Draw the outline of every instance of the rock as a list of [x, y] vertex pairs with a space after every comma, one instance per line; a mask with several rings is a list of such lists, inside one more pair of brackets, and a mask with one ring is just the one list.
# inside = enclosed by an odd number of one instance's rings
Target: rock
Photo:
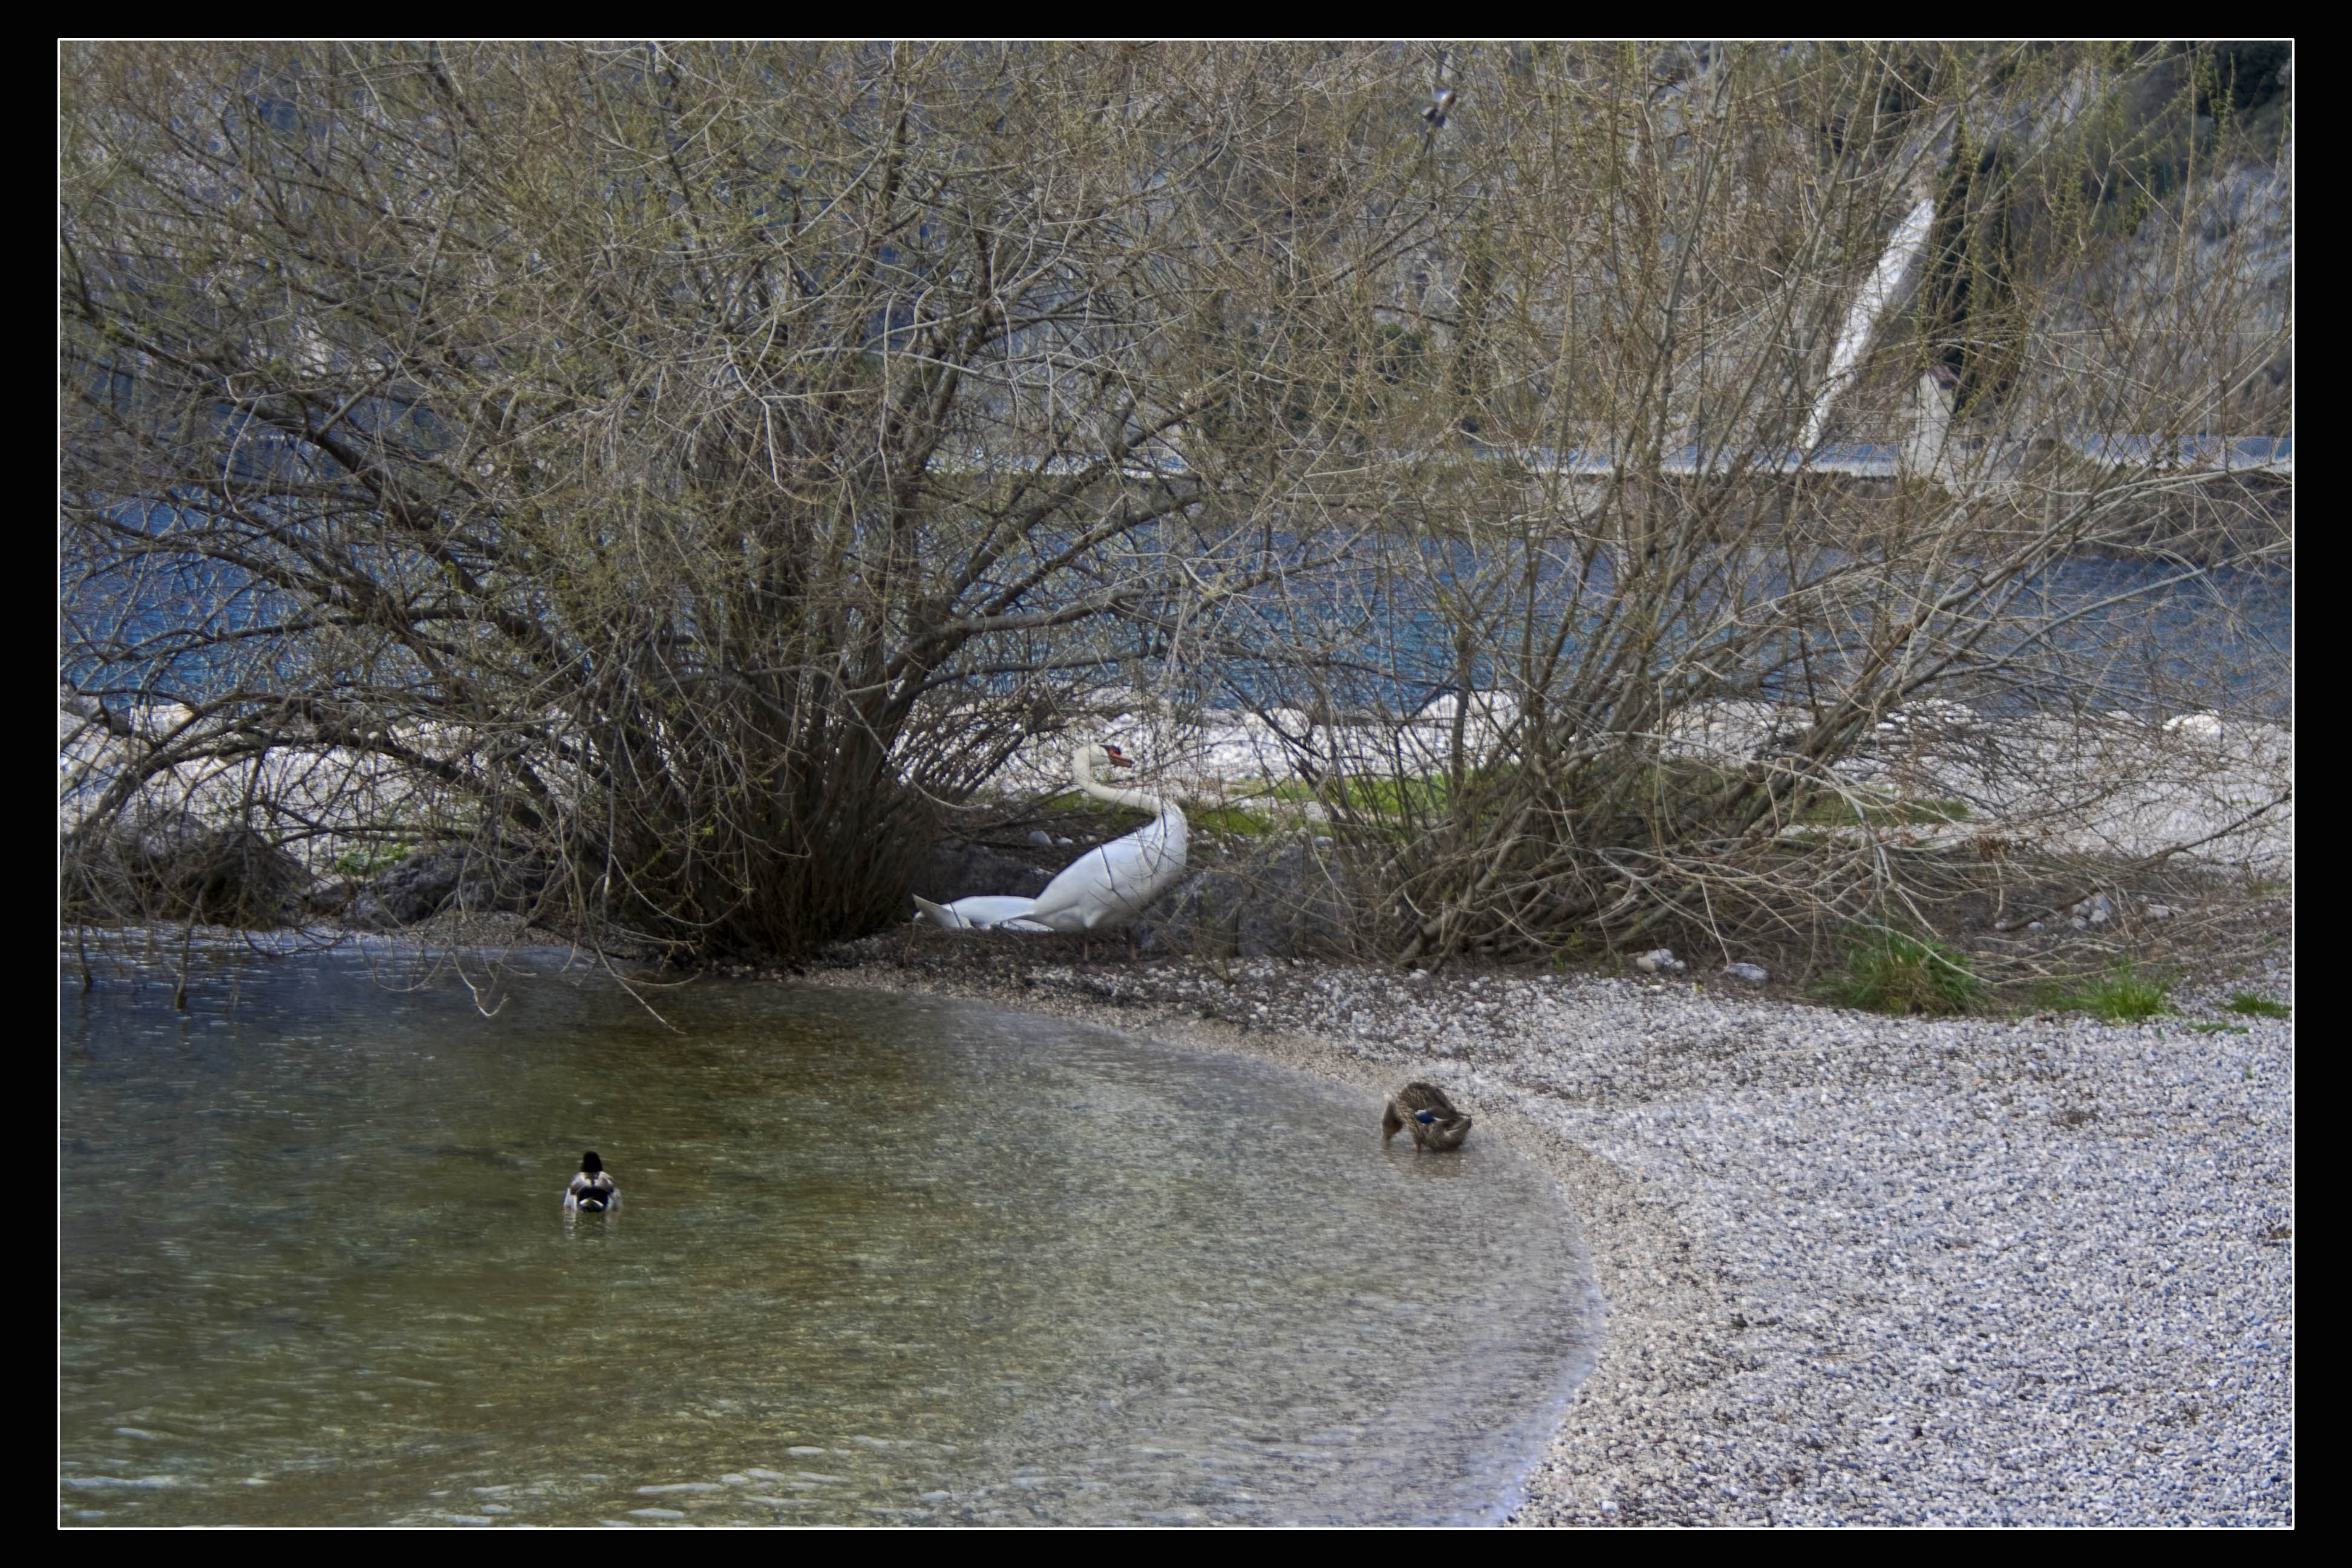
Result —
[[1759, 985], [1767, 983], [1769, 978], [1769, 972], [1760, 966], [1752, 963], [1739, 963], [1727, 965], [1722, 972], [1725, 976], [1748, 984]]
[[2024, 929], [2029, 932], [2039, 933], [2046, 930], [2045, 921], [2035, 921], [2028, 923]]
[[260, 834], [248, 829], [232, 828], [196, 837], [191, 859], [183, 867], [184, 889], [202, 919], [245, 925], [277, 925], [288, 920], [310, 878], [297, 861]]
[[2070, 908], [2069, 913], [2074, 917], [2077, 929], [2086, 929], [2087, 925], [2106, 923], [2113, 916], [2113, 906], [2104, 894], [2098, 894], [2077, 902]]
[[1303, 952], [1340, 950], [1346, 942], [1345, 902], [1335, 868], [1314, 858], [1307, 845], [1293, 841], [1240, 862], [1194, 871], [1144, 912], [1135, 926], [1139, 946], [1145, 952], [1195, 952], [1248, 958], [1297, 956]]
[[343, 909], [349, 924], [380, 930], [414, 924], [452, 907], [473, 912], [524, 910], [535, 904], [550, 876], [544, 864], [527, 858], [501, 859], [491, 850], [471, 846], [447, 846], [416, 854], [362, 884]]
[[910, 879], [910, 890], [942, 902], [971, 895], [1037, 897], [1051, 880], [1051, 874], [1004, 851], [951, 837], [935, 846], [929, 858]]
[[2179, 911], [2176, 907], [2163, 904], [2151, 904], [2146, 907], [2146, 914], [2148, 918], [2156, 920], [2167, 920], [2174, 918]]
[[2165, 731], [2209, 742], [2219, 742], [2225, 735], [2224, 726], [2219, 715], [2211, 712], [2197, 712], [2178, 716], [2165, 722]]
[[119, 921], [191, 917], [206, 923], [264, 929], [299, 922], [303, 913], [303, 897], [314, 880], [300, 864], [259, 831], [241, 826], [212, 828], [173, 823], [139, 829], [126, 826], [94, 842], [70, 847], [64, 858], [61, 892], [65, 909], [71, 918]]
[[1915, 726], [1952, 737], [1965, 736], [1974, 731], [1979, 720], [1975, 710], [1959, 702], [1938, 699], [1931, 699], [1889, 715], [1898, 725]]
[[1034, 846], [1044, 847], [1051, 847], [1053, 844], [1053, 837], [1042, 829], [1033, 829], [1027, 836], [1028, 842]]
[[347, 905], [347, 917], [353, 925], [381, 929], [416, 923], [437, 912], [457, 890], [464, 866], [462, 853], [446, 849], [416, 854], [367, 881]]
[[1661, 948], [1636, 956], [1633, 961], [1634, 968], [1645, 973], [1668, 973], [1684, 972], [1688, 966], [1677, 958], [1670, 949]]

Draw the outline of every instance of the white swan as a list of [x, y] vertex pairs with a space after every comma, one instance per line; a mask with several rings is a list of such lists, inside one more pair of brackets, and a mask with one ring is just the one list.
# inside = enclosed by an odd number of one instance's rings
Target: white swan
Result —
[[1087, 744], [1075, 750], [1072, 764], [1074, 781], [1084, 793], [1108, 803], [1153, 813], [1154, 820], [1141, 829], [1087, 851], [1055, 877], [1036, 899], [1003, 896], [971, 896], [943, 905], [918, 897], [919, 919], [951, 929], [996, 929], [1089, 934], [1125, 926], [1184, 874], [1189, 825], [1175, 802], [1136, 790], [1114, 789], [1096, 780], [1095, 768], [1106, 765], [1127, 767], [1134, 764], [1115, 748]]

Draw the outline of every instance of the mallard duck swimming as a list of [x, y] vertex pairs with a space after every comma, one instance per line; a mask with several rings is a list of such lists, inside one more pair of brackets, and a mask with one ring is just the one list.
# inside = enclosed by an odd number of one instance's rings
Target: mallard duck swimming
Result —
[[614, 1179], [604, 1170], [599, 1155], [593, 1150], [583, 1153], [581, 1171], [572, 1178], [564, 1196], [563, 1208], [566, 1213], [602, 1213], [616, 1211], [621, 1203]]
[[1441, 1089], [1419, 1080], [1406, 1085], [1389, 1100], [1381, 1121], [1384, 1146], [1399, 1131], [1411, 1130], [1417, 1153], [1424, 1148], [1441, 1152], [1459, 1149], [1471, 1128], [1474, 1119], [1457, 1110]]

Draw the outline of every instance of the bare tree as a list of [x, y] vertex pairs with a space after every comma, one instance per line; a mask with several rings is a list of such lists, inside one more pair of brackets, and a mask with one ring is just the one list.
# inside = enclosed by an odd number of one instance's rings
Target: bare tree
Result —
[[[2214, 224], [2216, 192], [2245, 216], [2250, 150], [2165, 134], [2200, 103], [2198, 70], [2132, 50], [1639, 48], [1464, 50], [1461, 134], [1439, 144], [1433, 232], [1402, 257], [1382, 317], [1412, 342], [1415, 372], [1365, 389], [1392, 445], [1316, 505], [1374, 519], [1346, 570], [1234, 606], [1226, 655], [1255, 654], [1265, 700], [1354, 858], [1374, 944], [1414, 961], [1475, 945], [1523, 953], [1694, 926], [1729, 942], [1861, 921], [1932, 928], [1953, 899], [1976, 896], [2004, 920], [2014, 866], [2095, 880], [2285, 807], [2281, 649], [2244, 635], [2244, 572], [2286, 559], [2284, 480], [2220, 469], [2250, 405], [2238, 394], [2283, 354], [2291, 331], [2251, 223]], [[1921, 223], [1918, 263], [1887, 280], [1846, 385], [1831, 345], [1910, 208]], [[2187, 756], [2164, 720], [2225, 706], [2241, 742], [2228, 758]], [[2238, 189], [2200, 176], [2200, 158], [2229, 169]]]
[[258, 798], [272, 831], [362, 838], [457, 833], [554, 872], [556, 902], [646, 928], [688, 952], [786, 950], [890, 914], [931, 804], [983, 780], [1058, 689], [1122, 651], [1117, 634], [1080, 635], [1194, 590], [1187, 524], [1207, 482], [1166, 458], [1171, 431], [1250, 395], [1247, 367], [1216, 347], [1216, 257], [1187, 205], [1283, 108], [1265, 69], [1207, 70], [1198, 51], [879, 46], [765, 48], [87, 47], [68, 57], [64, 228], [69, 641], [78, 685], [94, 699], [180, 702], [184, 719], [112, 768], [79, 820], [88, 837], [176, 768], [263, 760], [292, 745], [393, 764], [397, 796], [343, 787], [302, 822]]
[[[2053, 572], [2104, 549], [2174, 554], [2181, 587], [2210, 570], [2179, 547], [2226, 533], [2240, 559], [2286, 549], [2264, 487], [2085, 449], [2085, 433], [2125, 433], [2168, 454], [2245, 419], [2292, 331], [2238, 237], [2205, 241], [2209, 147], [2134, 132], [2211, 99], [2181, 68], [2118, 49], [816, 46], [770, 47], [81, 47], [67, 56], [62, 218], [68, 676], [107, 740], [77, 785], [73, 843], [92, 863], [161, 798], [326, 862], [371, 843], [453, 840], [550, 914], [644, 929], [680, 953], [789, 952], [900, 915], [907, 868], [950, 806], [1111, 682], [1192, 709], [1254, 707], [1285, 740], [1353, 863], [1368, 941], [1402, 956], [1634, 938], [1663, 921], [1801, 922], [1942, 894], [1876, 830], [1969, 784], [2038, 768], [2109, 791], [2078, 717], [2115, 704], [2117, 612], [2052, 590]], [[1832, 385], [1832, 343], [1899, 219], [1922, 198], [1937, 213], [1908, 295]], [[1982, 764], [1985, 726], [1917, 721], [1931, 699], [2002, 714], [2009, 761]], [[1885, 480], [1853, 479], [1855, 442], [1902, 449]], [[2173, 151], [2188, 178], [2126, 204]]]

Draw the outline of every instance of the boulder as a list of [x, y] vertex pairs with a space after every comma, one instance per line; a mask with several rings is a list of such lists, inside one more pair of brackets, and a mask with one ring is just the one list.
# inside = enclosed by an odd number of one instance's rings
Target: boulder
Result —
[[472, 912], [526, 910], [534, 905], [549, 879], [545, 864], [528, 858], [504, 859], [491, 851], [470, 846], [446, 846], [418, 852], [361, 884], [342, 908], [346, 923], [366, 929], [384, 930], [418, 923], [451, 907]]
[[1306, 845], [1295, 840], [1260, 852], [1238, 864], [1194, 871], [1142, 913], [1135, 927], [1139, 948], [1148, 952], [1197, 952], [1246, 958], [1298, 956], [1310, 952], [1344, 951], [1349, 939], [1348, 898], [1338, 869]]
[[299, 862], [257, 829], [244, 826], [212, 827], [178, 823], [124, 828], [93, 842], [68, 846], [65, 853], [63, 899], [68, 917], [104, 922], [194, 919], [204, 923], [265, 929], [299, 922], [311, 878]]
[[951, 837], [938, 843], [914, 878], [910, 890], [942, 902], [971, 895], [1034, 897], [1043, 892], [1054, 874], [1032, 863], [1026, 857]]
[[356, 926], [381, 930], [416, 923], [438, 912], [456, 891], [463, 870], [463, 853], [453, 848], [417, 853], [364, 882], [345, 907], [346, 920]]

